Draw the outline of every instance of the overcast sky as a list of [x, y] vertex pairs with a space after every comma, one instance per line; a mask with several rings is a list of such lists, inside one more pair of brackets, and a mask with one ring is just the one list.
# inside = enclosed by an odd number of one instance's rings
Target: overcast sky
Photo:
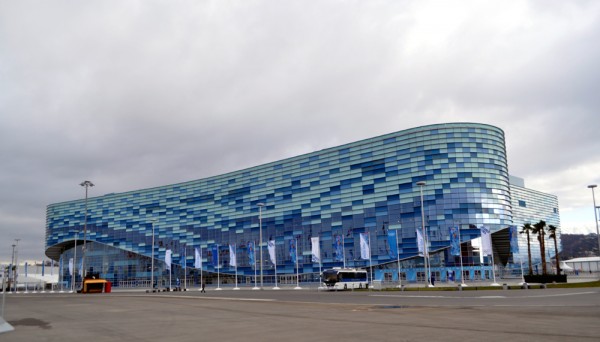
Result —
[[[417, 126], [447, 122], [480, 122], [497, 126], [505, 130], [510, 173], [525, 178], [527, 187], [559, 196], [563, 232], [595, 232], [591, 184], [600, 184], [600, 1], [466, 1], [287, 1], [0, 1], [0, 260], [10, 260], [13, 240], [19, 237], [19, 259], [42, 260], [44, 250], [45, 214], [47, 204], [84, 198], [83, 179], [96, 183], [89, 195], [95, 196], [198, 179]], [[600, 188], [595, 192], [600, 206]]]

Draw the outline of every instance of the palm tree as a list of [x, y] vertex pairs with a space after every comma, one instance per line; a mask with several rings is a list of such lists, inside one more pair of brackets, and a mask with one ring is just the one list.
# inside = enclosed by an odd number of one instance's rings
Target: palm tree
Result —
[[525, 223], [522, 228], [521, 232], [519, 233], [526, 233], [527, 239], [528, 262], [528, 269], [529, 275], [533, 275], [532, 264], [531, 254], [530, 239], [530, 234], [533, 230], [533, 228], [530, 223]]
[[542, 220], [539, 221], [539, 222], [533, 225], [533, 234], [536, 234], [540, 245], [540, 250], [542, 266], [542, 273], [543, 275], [547, 275], [546, 257], [545, 252], [545, 241], [544, 237], [545, 233], [546, 222]]
[[555, 248], [555, 256], [557, 272], [557, 275], [560, 275], [561, 271], [559, 261], [559, 253], [557, 247], [557, 227], [553, 225], [549, 225], [548, 228], [549, 234], [549, 238], [553, 239]]

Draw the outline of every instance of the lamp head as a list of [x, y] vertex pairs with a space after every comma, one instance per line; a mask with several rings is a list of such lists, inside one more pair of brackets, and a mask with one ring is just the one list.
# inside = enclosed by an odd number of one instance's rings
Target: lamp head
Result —
[[95, 185], [90, 181], [86, 180], [80, 184], [81, 186], [88, 187], [92, 187]]

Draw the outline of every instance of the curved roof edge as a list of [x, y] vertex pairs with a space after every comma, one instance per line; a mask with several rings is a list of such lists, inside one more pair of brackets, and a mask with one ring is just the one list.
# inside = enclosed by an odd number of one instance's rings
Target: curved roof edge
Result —
[[[141, 190], [150, 190], [193, 183], [207, 180], [213, 178], [225, 176], [229, 174], [242, 173], [257, 167], [272, 165], [286, 161], [295, 158], [299, 158], [331, 149], [342, 148], [347, 145], [364, 143], [370, 140], [381, 139], [392, 135], [405, 134], [438, 128], [459, 127], [463, 125], [484, 126], [501, 132], [503, 136], [505, 135], [504, 130], [496, 126], [490, 124], [473, 122], [449, 122], [447, 123], [439, 123], [419, 126], [375, 136], [354, 141], [335, 146], [328, 147], [294, 156], [273, 161], [219, 174], [177, 183], [173, 183], [145, 188], [130, 190], [122, 192], [104, 194], [104, 195], [88, 197], [88, 200], [93, 199], [116, 195], [122, 195], [137, 192]], [[52, 203], [47, 206], [58, 205], [82, 201], [85, 199], [78, 199], [72, 200]]]

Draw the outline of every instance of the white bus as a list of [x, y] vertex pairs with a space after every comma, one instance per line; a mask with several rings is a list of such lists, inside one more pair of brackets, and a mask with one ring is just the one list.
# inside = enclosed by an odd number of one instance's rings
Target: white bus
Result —
[[357, 289], [368, 288], [369, 285], [368, 280], [367, 271], [365, 270], [345, 268], [332, 268], [334, 269], [329, 269], [322, 272], [322, 280], [327, 289], [336, 290]]

